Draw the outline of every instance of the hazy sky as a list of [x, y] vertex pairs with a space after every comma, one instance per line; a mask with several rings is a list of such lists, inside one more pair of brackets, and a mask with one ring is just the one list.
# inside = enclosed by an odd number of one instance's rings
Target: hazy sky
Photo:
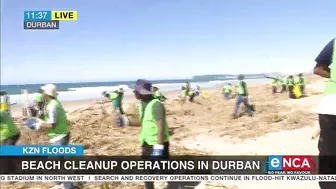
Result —
[[[162, 78], [186, 78], [200, 74], [250, 73], [288, 71], [299, 71], [312, 69], [315, 57], [323, 47], [336, 33], [336, 0], [196, 0], [59, 0], [1, 0], [2, 9], [1, 32], [1, 84], [18, 83], [99, 81], [125, 80], [139, 78], [155, 79]], [[23, 29], [23, 12], [30, 10], [78, 10], [78, 21], [61, 21], [59, 31], [42, 30], [36, 31]]]

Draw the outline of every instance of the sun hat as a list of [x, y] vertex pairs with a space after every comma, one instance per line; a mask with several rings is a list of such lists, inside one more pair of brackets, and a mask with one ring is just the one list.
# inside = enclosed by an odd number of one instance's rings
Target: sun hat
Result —
[[45, 94], [46, 94], [53, 97], [57, 97], [58, 93], [56, 91], [56, 86], [53, 84], [46, 84], [46, 85], [41, 87], [41, 88]]
[[134, 91], [142, 95], [152, 95], [153, 93], [153, 89], [152, 85], [149, 81], [142, 79], [140, 79], [136, 81], [136, 85], [135, 86]]

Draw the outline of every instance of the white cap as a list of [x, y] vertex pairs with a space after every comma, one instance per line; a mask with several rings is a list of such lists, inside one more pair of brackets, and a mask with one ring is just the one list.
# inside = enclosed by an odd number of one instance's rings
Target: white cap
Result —
[[53, 97], [57, 97], [58, 93], [56, 91], [56, 86], [53, 84], [46, 84], [46, 85], [41, 87], [41, 88], [44, 92], [46, 94]]

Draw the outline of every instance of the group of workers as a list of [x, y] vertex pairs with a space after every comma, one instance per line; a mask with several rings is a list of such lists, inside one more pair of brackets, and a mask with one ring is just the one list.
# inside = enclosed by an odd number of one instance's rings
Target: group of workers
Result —
[[[141, 123], [141, 129], [139, 138], [139, 142], [142, 147], [142, 156], [156, 156], [169, 157], [169, 131], [166, 116], [166, 112], [163, 103], [159, 100], [165, 98], [163, 95], [159, 95], [156, 88], [155, 94], [151, 83], [145, 80], [141, 80], [136, 81], [136, 85], [133, 91], [136, 99], [140, 100], [139, 109], [139, 119]], [[37, 93], [34, 107], [38, 113], [33, 114], [34, 117], [25, 121], [25, 126], [35, 131], [44, 131], [49, 136], [51, 145], [69, 145], [70, 133], [66, 117], [66, 114], [59, 100], [57, 100], [58, 93], [56, 91], [56, 86], [52, 84], [47, 84]], [[16, 144], [20, 138], [20, 132], [16, 126], [12, 118], [7, 111], [1, 110], [1, 133], [1, 145], [16, 145]], [[123, 114], [122, 104], [123, 90], [120, 89], [111, 93], [105, 92], [102, 94], [107, 98], [112, 99], [113, 104], [113, 108]], [[70, 189], [77, 188], [70, 182], [56, 183], [58, 184], [63, 184], [63, 189]], [[154, 189], [154, 182], [145, 183], [147, 189]], [[173, 189], [177, 188], [178, 183], [168, 183], [168, 188]], [[30, 111], [32, 107], [31, 107], [25, 111]]]
[[[284, 78], [280, 81], [280, 80], [275, 78], [273, 79], [272, 80], [272, 94], [274, 94], [278, 92], [277, 87], [278, 89], [279, 82], [281, 85], [281, 89], [280, 93], [288, 92], [289, 98], [299, 98], [305, 94], [306, 81], [302, 73], [299, 73], [295, 78], [291, 75], [288, 76]], [[298, 93], [297, 91], [298, 89]]]
[[[336, 155], [336, 150], [335, 146], [336, 140], [336, 68], [336, 42], [333, 38], [321, 52], [315, 60], [317, 63], [314, 69], [314, 73], [330, 80], [326, 86], [323, 99], [318, 109], [319, 122], [321, 131], [318, 146], [320, 158], [319, 165], [319, 174], [335, 174], [336, 168], [333, 157], [330, 158], [326, 157]], [[139, 79], [136, 83], [135, 87], [133, 91], [136, 99], [140, 100], [139, 111], [139, 119], [141, 123], [141, 129], [139, 137], [139, 142], [142, 147], [142, 155], [146, 157], [150, 156], [154, 156], [162, 158], [169, 158], [169, 127], [166, 118], [166, 112], [163, 103], [153, 95], [153, 88], [151, 83], [145, 80]], [[45, 131], [49, 137], [51, 145], [69, 145], [70, 134], [65, 112], [61, 104], [57, 99], [56, 85], [49, 84], [42, 87], [39, 99], [42, 99], [45, 105], [40, 116], [43, 118], [29, 119], [24, 124], [29, 128], [36, 131]], [[8, 112], [1, 110], [1, 145], [15, 145], [20, 137], [20, 134]], [[254, 111], [248, 103], [248, 94], [247, 85], [244, 80], [244, 76], [240, 74], [237, 89], [237, 100], [234, 114], [236, 117], [237, 109], [242, 102], [246, 107], [252, 117]], [[336, 188], [336, 182], [320, 182], [320, 189]], [[145, 183], [146, 189], [155, 189], [152, 181]], [[178, 188], [178, 183], [168, 183], [168, 189]], [[74, 188], [72, 183], [63, 183], [64, 188], [69, 189]], [[190, 91], [190, 85], [184, 89], [184, 95], [188, 95]], [[230, 89], [223, 92], [229, 93]], [[288, 82], [286, 86], [290, 90]]]
[[[289, 98], [298, 98], [303, 95], [305, 95], [305, 90], [306, 82], [304, 77], [302, 73], [299, 73], [294, 79], [293, 75], [288, 75], [290, 76], [285, 77], [280, 81], [279, 79], [273, 78], [271, 83], [272, 87], [272, 93], [274, 94], [278, 92], [278, 90], [277, 89], [279, 84], [281, 84], [281, 89], [280, 93], [287, 92], [288, 90]], [[299, 94], [296, 93], [296, 88], [294, 87], [298, 87], [297, 90], [299, 90]]]
[[[237, 97], [235, 106], [233, 116], [234, 119], [238, 118], [238, 112], [241, 104], [244, 104], [247, 113], [252, 117], [254, 116], [254, 112], [255, 112], [254, 106], [249, 103], [248, 98], [248, 89], [247, 84], [243, 75], [239, 75], [238, 78], [238, 83], [235, 88], [236, 93], [233, 97], [233, 92], [231, 83], [227, 83], [223, 88], [222, 91], [225, 100], [229, 100], [229, 99], [234, 97], [235, 96]], [[186, 81], [186, 86], [182, 86], [182, 91], [180, 96], [182, 100], [182, 101], [186, 101], [188, 99], [189, 102], [193, 102], [195, 98], [195, 97], [199, 96], [203, 94], [199, 86], [197, 86], [197, 90], [195, 91], [190, 87], [190, 83]]]

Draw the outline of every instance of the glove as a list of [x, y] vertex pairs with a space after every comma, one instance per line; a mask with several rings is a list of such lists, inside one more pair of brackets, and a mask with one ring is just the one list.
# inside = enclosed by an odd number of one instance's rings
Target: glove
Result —
[[28, 119], [25, 123], [25, 125], [29, 128], [33, 130], [39, 130], [42, 124], [42, 122], [39, 122], [35, 119]]
[[154, 157], [163, 156], [163, 155], [164, 146], [163, 145], [155, 144], [153, 148], [153, 153], [152, 151], [151, 156], [156, 156]]

